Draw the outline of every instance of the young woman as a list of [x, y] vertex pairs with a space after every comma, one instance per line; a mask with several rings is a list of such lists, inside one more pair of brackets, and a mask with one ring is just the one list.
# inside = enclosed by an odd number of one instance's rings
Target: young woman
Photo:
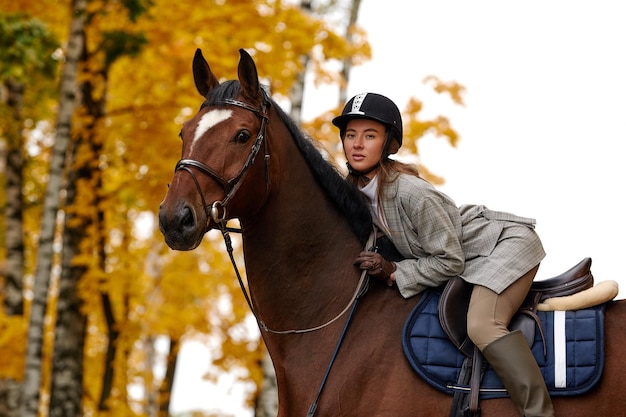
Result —
[[468, 312], [468, 336], [481, 351], [501, 379], [521, 414], [525, 416], [554, 416], [552, 403], [539, 368], [522, 333], [509, 331], [508, 325], [527, 294], [545, 253], [540, 240], [534, 230], [534, 220], [473, 205], [457, 207], [453, 200], [420, 177], [416, 167], [388, 158], [402, 146], [402, 118], [397, 106], [387, 97], [373, 93], [362, 93], [350, 99], [339, 116], [332, 121], [338, 127], [349, 169], [347, 180], [357, 185], [369, 201], [375, 224], [395, 246], [403, 259], [396, 262], [385, 259], [378, 253], [365, 251], [356, 258], [355, 265], [391, 286], [396, 286], [402, 296], [408, 298], [430, 287], [437, 287], [456, 275], [474, 284]]

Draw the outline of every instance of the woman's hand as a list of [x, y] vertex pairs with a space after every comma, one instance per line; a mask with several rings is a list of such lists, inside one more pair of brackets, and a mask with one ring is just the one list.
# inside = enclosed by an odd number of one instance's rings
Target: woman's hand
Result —
[[379, 253], [368, 251], [362, 251], [357, 257], [354, 262], [355, 266], [362, 270], [366, 270], [369, 275], [387, 283], [388, 286], [392, 286], [394, 281], [393, 277], [393, 273], [396, 269], [395, 263], [384, 259]]

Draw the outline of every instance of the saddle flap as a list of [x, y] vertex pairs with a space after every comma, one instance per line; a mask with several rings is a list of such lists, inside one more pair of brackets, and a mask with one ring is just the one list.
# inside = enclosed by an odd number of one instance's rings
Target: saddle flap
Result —
[[442, 328], [449, 338], [452, 343], [462, 352], [470, 358], [473, 354], [473, 344], [467, 336], [467, 314], [473, 285], [465, 281], [458, 276], [450, 279], [446, 284], [441, 296], [438, 308], [439, 319]]
[[[459, 277], [454, 277], [448, 281], [442, 292], [438, 307], [438, 313], [440, 324], [442, 328], [450, 340], [462, 353], [468, 357], [472, 357], [474, 353], [474, 345], [467, 335], [467, 314], [473, 285], [465, 281]], [[535, 315], [530, 311], [525, 314], [517, 313], [511, 322], [509, 327], [511, 331], [521, 330], [529, 346], [534, 343], [536, 325], [541, 325]]]

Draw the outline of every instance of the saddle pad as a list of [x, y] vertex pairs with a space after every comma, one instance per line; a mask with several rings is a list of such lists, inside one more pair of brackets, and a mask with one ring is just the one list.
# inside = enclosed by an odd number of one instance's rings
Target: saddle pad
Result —
[[[552, 396], [565, 396], [582, 394], [594, 387], [601, 377], [604, 363], [604, 304], [587, 309], [563, 312], [538, 312], [545, 333], [547, 352], [545, 356], [541, 334], [537, 330], [532, 350], [533, 354], [537, 360], [549, 391]], [[452, 395], [457, 390], [467, 390], [469, 386], [460, 386], [457, 382], [465, 357], [448, 338], [440, 324], [438, 314], [438, 303], [443, 288], [426, 290], [404, 325], [402, 340], [405, 354], [412, 368], [425, 380], [438, 389]], [[496, 398], [509, 396], [493, 369], [489, 366], [482, 381], [480, 399]]]

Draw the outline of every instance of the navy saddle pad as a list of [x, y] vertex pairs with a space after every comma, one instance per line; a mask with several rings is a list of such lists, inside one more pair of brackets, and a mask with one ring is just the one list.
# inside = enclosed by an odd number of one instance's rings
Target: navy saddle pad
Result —
[[[540, 332], [537, 330], [532, 351], [539, 365], [551, 395], [557, 396], [578, 395], [590, 390], [600, 379], [604, 363], [604, 304], [587, 309], [563, 312], [538, 312], [546, 339], [547, 353], [544, 357], [544, 347]], [[457, 390], [466, 390], [469, 386], [460, 386], [457, 382], [465, 356], [454, 345], [448, 338], [440, 324], [438, 314], [438, 304], [443, 288], [426, 290], [406, 322], [403, 331], [402, 341], [405, 354], [412, 368], [425, 380], [438, 389], [451, 395]], [[493, 369], [489, 367], [482, 381], [480, 398], [496, 398], [509, 396]]]

